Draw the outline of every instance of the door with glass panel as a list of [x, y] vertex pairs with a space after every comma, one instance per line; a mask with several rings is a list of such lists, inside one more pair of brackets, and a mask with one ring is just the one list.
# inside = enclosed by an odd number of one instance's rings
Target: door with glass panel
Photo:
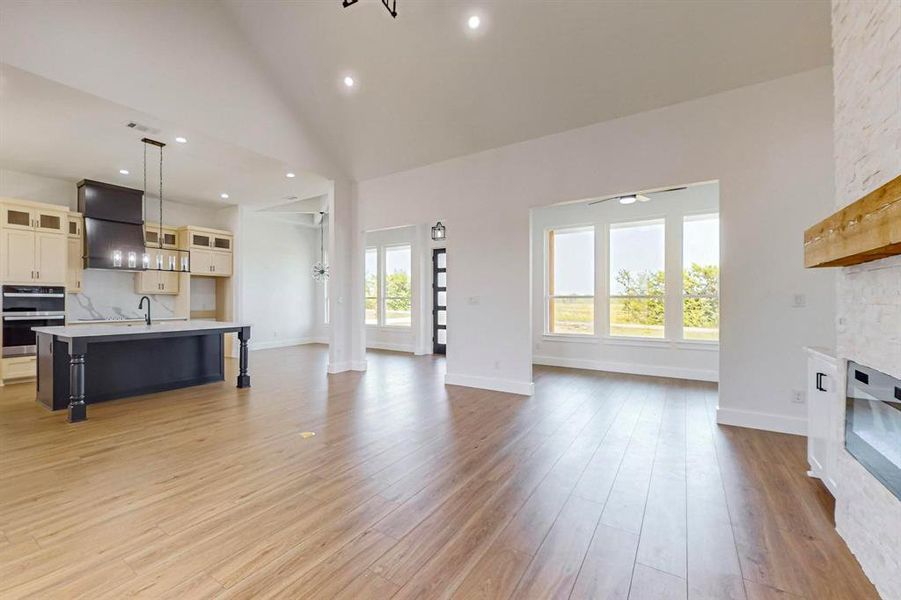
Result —
[[446, 297], [447, 287], [446, 248], [433, 249], [433, 353], [438, 354], [446, 354], [446, 344], [447, 324], [446, 320], [447, 310]]

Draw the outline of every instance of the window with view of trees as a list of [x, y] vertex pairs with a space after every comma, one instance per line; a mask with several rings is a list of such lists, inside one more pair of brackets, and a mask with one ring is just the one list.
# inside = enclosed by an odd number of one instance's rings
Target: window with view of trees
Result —
[[583, 227], [551, 230], [547, 235], [548, 261], [547, 289], [548, 333], [563, 334], [592, 335], [595, 331], [594, 299], [595, 279], [595, 236], [594, 227]]
[[693, 340], [705, 340], [718, 341], [719, 335], [719, 214], [689, 215], [683, 218], [683, 338]]
[[412, 327], [412, 311], [411, 261], [412, 249], [410, 245], [385, 247], [383, 325], [389, 326]]
[[611, 225], [609, 232], [609, 262], [610, 266], [609, 287], [609, 332], [611, 336], [664, 338], [665, 292], [665, 224], [663, 219], [659, 220], [623, 223]]
[[378, 293], [379, 289], [378, 270], [378, 248], [366, 248], [365, 255], [364, 288], [365, 320], [365, 324], [370, 325], [378, 325]]

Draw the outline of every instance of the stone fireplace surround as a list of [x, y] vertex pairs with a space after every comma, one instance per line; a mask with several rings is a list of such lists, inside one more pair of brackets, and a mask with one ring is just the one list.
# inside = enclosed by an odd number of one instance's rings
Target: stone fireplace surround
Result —
[[[901, 174], [901, 0], [877, 0], [870, 2], [851, 0], [832, 0], [833, 73], [835, 109], [834, 128], [836, 208], [844, 207]], [[901, 256], [840, 269], [837, 278], [837, 310], [836, 327], [838, 356], [866, 365], [897, 378], [901, 378]], [[836, 467], [836, 527], [881, 595], [888, 599], [901, 598], [901, 502], [845, 450], [842, 443]], [[843, 380], [846, 365], [839, 364]], [[837, 383], [843, 390], [846, 381]]]

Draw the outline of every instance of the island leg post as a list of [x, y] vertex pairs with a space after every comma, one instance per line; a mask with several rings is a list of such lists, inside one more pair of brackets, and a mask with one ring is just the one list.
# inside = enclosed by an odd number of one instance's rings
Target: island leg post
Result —
[[85, 399], [85, 355], [83, 351], [70, 347], [69, 362], [69, 390], [70, 388], [68, 411], [68, 421], [71, 423], [79, 422], [87, 419], [87, 413]]
[[237, 388], [247, 388], [251, 387], [250, 378], [248, 372], [248, 342], [250, 338], [250, 328], [246, 327], [238, 330], [238, 336], [240, 345], [239, 352], [239, 373], [237, 377]]

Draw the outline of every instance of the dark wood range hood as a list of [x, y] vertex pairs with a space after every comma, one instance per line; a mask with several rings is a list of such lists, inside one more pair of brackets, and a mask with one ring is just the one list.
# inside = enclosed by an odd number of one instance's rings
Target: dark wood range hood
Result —
[[850, 266], [901, 254], [901, 174], [889, 182], [805, 231], [804, 238], [804, 259], [806, 268]]

